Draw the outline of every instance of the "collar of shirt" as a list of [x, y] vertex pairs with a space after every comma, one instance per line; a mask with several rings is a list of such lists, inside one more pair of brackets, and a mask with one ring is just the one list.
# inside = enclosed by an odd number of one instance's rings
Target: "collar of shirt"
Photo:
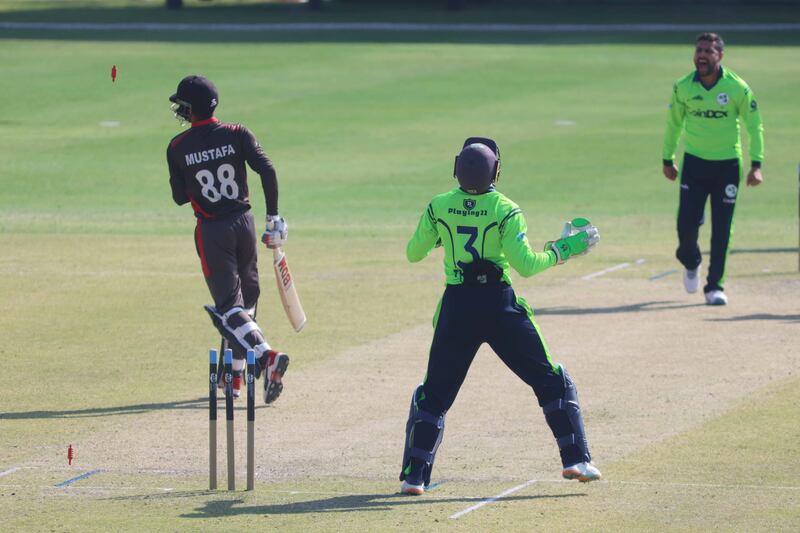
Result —
[[220, 120], [215, 117], [210, 117], [210, 118], [198, 121], [192, 122], [191, 128], [192, 127], [196, 127], [205, 125], [209, 124], [218, 123], [219, 121]]
[[467, 191], [460, 187], [459, 188], [460, 191], [466, 194], [473, 196], [485, 194], [492, 192], [496, 192], [494, 191], [496, 190], [494, 185], [490, 185], [488, 189], [480, 193], [471, 193]]
[[713, 84], [707, 87], [702, 83], [699, 73], [695, 70], [693, 81], [701, 83], [702, 86], [708, 90], [714, 87], [719, 80], [724, 76], [724, 69], [722, 65], [720, 66], [717, 77]]

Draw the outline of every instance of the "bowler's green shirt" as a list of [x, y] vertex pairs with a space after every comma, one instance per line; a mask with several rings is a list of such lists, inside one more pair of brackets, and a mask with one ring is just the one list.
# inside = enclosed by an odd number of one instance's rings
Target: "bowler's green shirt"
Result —
[[740, 122], [744, 123], [749, 138], [749, 154], [756, 167], [764, 160], [764, 142], [763, 127], [757, 102], [746, 82], [730, 70], [722, 68], [718, 81], [710, 88], [704, 88], [696, 71], [681, 78], [675, 83], [667, 117], [667, 123], [662, 152], [664, 163], [673, 160], [680, 135], [685, 130], [685, 152], [706, 160], [741, 159]]
[[464, 280], [460, 264], [470, 263], [477, 259], [490, 260], [503, 269], [502, 281], [510, 284], [509, 265], [524, 277], [528, 277], [555, 265], [557, 261], [554, 251], [532, 252], [527, 236], [527, 224], [521, 209], [512, 201], [493, 188], [482, 194], [470, 194], [457, 187], [450, 191], [434, 197], [421, 217], [416, 230], [407, 246], [407, 257], [410, 262], [417, 262], [426, 257], [439, 240], [444, 249], [444, 266], [447, 285], [461, 284]]

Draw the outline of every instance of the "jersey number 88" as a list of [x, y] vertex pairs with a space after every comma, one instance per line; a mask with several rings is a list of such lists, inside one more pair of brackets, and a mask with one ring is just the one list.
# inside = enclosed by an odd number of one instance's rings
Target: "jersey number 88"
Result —
[[211, 202], [215, 203], [223, 197], [230, 199], [237, 199], [240, 191], [235, 180], [235, 168], [230, 164], [226, 163], [219, 166], [216, 173], [220, 183], [219, 191], [215, 186], [214, 174], [205, 168], [196, 173], [195, 177], [202, 186], [201, 191], [202, 195]]

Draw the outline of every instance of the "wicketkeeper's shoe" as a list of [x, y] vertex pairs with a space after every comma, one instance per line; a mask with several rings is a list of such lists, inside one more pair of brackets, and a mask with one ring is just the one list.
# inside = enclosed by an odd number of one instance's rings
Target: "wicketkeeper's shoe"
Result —
[[267, 404], [273, 403], [280, 395], [283, 389], [282, 378], [288, 368], [289, 358], [287, 354], [280, 352], [269, 350], [259, 359], [259, 370], [264, 369], [264, 402]]
[[727, 305], [728, 301], [727, 297], [723, 291], [717, 290], [712, 290], [705, 293], [705, 298], [707, 305]]
[[581, 482], [588, 482], [601, 479], [602, 475], [600, 471], [590, 462], [583, 462], [564, 468], [561, 475], [566, 479], [576, 479]]
[[700, 284], [701, 272], [701, 268], [699, 264], [698, 267], [693, 270], [685, 269], [683, 276], [683, 282], [685, 290], [689, 293], [696, 293], [699, 288]]

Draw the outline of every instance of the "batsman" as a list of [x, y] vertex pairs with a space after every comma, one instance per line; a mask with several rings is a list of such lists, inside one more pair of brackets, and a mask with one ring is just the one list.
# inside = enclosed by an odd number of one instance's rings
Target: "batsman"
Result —
[[261, 240], [270, 248], [280, 247], [288, 235], [287, 225], [278, 212], [278, 184], [275, 169], [253, 134], [244, 125], [220, 122], [214, 115], [219, 99], [217, 88], [208, 78], [192, 75], [181, 80], [175, 93], [170, 98], [175, 116], [182, 123], [189, 122], [191, 127], [173, 138], [167, 148], [167, 158], [173, 199], [177, 205], [191, 204], [196, 218], [195, 244], [204, 277], [215, 304], [204, 306], [213, 323], [233, 352], [232, 396], [240, 396], [243, 369], [247, 350], [254, 350], [256, 357], [256, 377], [263, 377], [264, 403], [273, 403], [283, 390], [282, 378], [290, 360], [286, 354], [272, 350], [255, 319], [255, 311], [260, 292], [257, 265], [257, 250], [254, 218], [251, 211], [247, 178], [247, 165], [260, 175], [267, 208], [266, 228]]
[[589, 252], [599, 240], [598, 230], [586, 219], [576, 218], [567, 224], [559, 239], [545, 243], [544, 252], [533, 252], [528, 241], [526, 220], [520, 208], [495, 188], [500, 172], [500, 149], [491, 138], [472, 137], [467, 139], [455, 161], [454, 174], [460, 186], [432, 198], [405, 250], [410, 263], [421, 261], [435, 246], [443, 247], [446, 287], [434, 319], [435, 328], [424, 382], [415, 389], [412, 395], [400, 476], [402, 494], [422, 495], [430, 483], [433, 464], [443, 436], [446, 414], [453, 403], [479, 347], [486, 342], [513, 372], [532, 388], [560, 451], [563, 478], [587, 482], [600, 479], [602, 473], [592, 464], [575, 384], [563, 366], [553, 361], [527, 302], [511, 289], [510, 266], [525, 278]]

